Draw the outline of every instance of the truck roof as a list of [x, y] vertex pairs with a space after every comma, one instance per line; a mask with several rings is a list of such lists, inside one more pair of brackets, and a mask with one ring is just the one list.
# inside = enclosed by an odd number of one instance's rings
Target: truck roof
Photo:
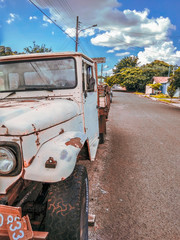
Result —
[[50, 59], [54, 58], [65, 57], [73, 57], [80, 56], [88, 60], [88, 61], [93, 62], [93, 59], [92, 59], [85, 55], [81, 53], [77, 52], [52, 52], [48, 53], [42, 53], [24, 54], [12, 55], [4, 56], [0, 56], [0, 62], [5, 62], [18, 61], [27, 60], [42, 59], [46, 59], [50, 58]]

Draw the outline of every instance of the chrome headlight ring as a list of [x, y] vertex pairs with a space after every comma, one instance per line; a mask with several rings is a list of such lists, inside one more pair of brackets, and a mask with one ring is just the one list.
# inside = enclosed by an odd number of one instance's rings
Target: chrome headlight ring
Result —
[[9, 173], [13, 172], [13, 171], [16, 167], [17, 164], [15, 155], [14, 153], [10, 148], [6, 147], [0, 147], [0, 174], [5, 175], [9, 174]]

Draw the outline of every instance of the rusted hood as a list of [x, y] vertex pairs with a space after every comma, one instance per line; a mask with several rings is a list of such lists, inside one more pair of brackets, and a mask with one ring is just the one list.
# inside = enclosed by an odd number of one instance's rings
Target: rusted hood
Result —
[[20, 100], [12, 101], [0, 102], [0, 135], [15, 135], [20, 136], [29, 134], [38, 131], [46, 129], [65, 121], [69, 120], [79, 114], [79, 108], [77, 103], [71, 100], [63, 99], [52, 99], [50, 100], [24, 100], [18, 101]]

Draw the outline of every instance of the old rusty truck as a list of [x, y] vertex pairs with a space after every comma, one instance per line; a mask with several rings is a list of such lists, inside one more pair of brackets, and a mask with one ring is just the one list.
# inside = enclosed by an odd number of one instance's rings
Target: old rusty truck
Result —
[[[29, 54], [0, 57], [0, 239], [21, 240], [35, 239], [66, 240], [70, 239], [77, 240], [88, 240], [88, 178], [86, 168], [78, 162], [87, 159], [91, 160], [95, 159], [99, 141], [99, 129], [101, 129], [101, 137], [104, 133], [107, 111], [106, 106], [100, 106], [100, 101], [98, 96], [97, 63], [90, 58], [80, 53], [66, 52], [60, 53]], [[101, 98], [105, 97], [101, 88]]]

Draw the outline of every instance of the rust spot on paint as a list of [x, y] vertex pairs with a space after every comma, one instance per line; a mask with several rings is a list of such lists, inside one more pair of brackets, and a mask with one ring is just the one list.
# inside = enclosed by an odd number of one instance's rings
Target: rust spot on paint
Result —
[[5, 128], [6, 130], [7, 131], [3, 134], [7, 135], [10, 134], [8, 132], [8, 128], [4, 125], [2, 125], [1, 128]]
[[82, 144], [80, 140], [82, 140], [80, 138], [76, 137], [77, 138], [73, 138], [69, 141], [65, 143], [68, 147], [69, 145], [72, 146], [76, 147], [77, 148], [82, 148], [83, 145]]
[[59, 133], [60, 136], [63, 132], [64, 134], [64, 129], [61, 129]]
[[29, 99], [25, 100], [20, 100], [20, 102], [39, 102], [36, 100], [32, 100]]
[[62, 181], [66, 179], [67, 178], [62, 177], [61, 180]]
[[35, 156], [33, 156], [29, 161], [29, 162], [24, 161], [24, 167], [26, 168], [30, 166], [35, 158]]
[[17, 142], [20, 140], [18, 139], [12, 139], [12, 141]]
[[37, 131], [35, 125], [33, 123], [32, 126], [35, 132]]
[[8, 108], [13, 106], [11, 105], [2, 105], [4, 106], [0, 106], [0, 108]]
[[35, 141], [37, 146], [41, 145], [40, 144], [39, 138], [39, 134], [34, 124], [32, 124], [32, 126], [37, 137], [36, 141]]
[[41, 145], [40, 144], [38, 132], [36, 132], [37, 140], [36, 138], [36, 142], [35, 140], [37, 146]]

